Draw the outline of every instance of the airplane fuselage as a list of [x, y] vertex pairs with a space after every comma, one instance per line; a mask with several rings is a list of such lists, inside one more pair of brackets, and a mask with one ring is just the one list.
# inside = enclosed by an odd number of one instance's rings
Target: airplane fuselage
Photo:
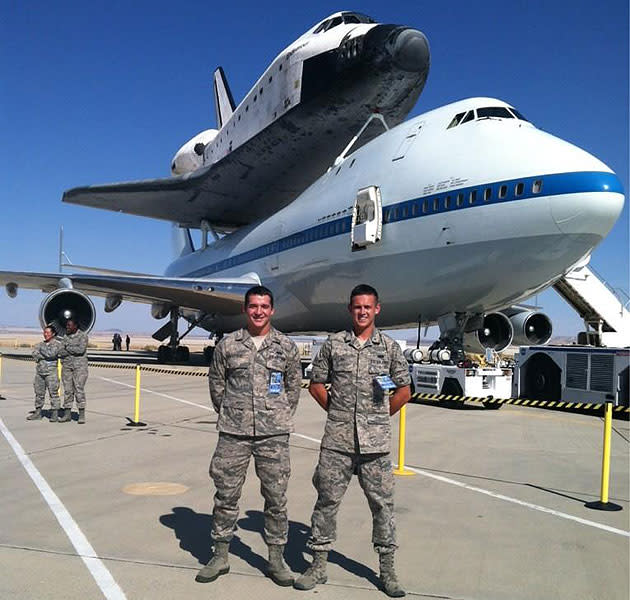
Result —
[[[535, 128], [503, 102], [487, 98], [475, 98], [448, 105], [412, 119], [371, 141], [325, 174], [287, 206], [270, 217], [227, 236], [202, 251], [182, 255], [166, 269], [169, 276], [206, 277], [233, 277], [253, 272], [276, 293], [275, 323], [285, 331], [317, 331], [342, 329], [347, 323], [346, 303], [350, 289], [361, 281], [378, 287], [385, 308], [379, 316], [381, 327], [399, 326], [415, 322], [419, 315], [428, 323], [449, 312], [482, 313], [512, 305], [550, 285], [593, 250], [613, 226], [625, 201], [619, 180], [607, 166], [583, 150]], [[382, 233], [380, 241], [359, 250], [351, 248], [351, 229], [357, 191], [372, 186], [379, 189], [382, 200]], [[240, 318], [208, 315], [201, 324], [209, 330], [224, 331], [238, 327]]]

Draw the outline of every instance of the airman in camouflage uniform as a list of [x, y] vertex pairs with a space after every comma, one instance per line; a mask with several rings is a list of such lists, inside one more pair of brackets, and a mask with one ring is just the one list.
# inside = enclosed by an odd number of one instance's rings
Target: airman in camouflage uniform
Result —
[[35, 403], [35, 411], [28, 416], [26, 420], [37, 420], [42, 418], [42, 409], [44, 405], [46, 389], [48, 389], [51, 405], [50, 422], [57, 422], [59, 406], [59, 382], [57, 372], [57, 360], [65, 354], [61, 341], [56, 338], [52, 327], [45, 327], [43, 331], [44, 341], [39, 343], [32, 352], [32, 356], [36, 362], [36, 368], [34, 381]]
[[[360, 285], [353, 290], [349, 307], [353, 320], [353, 331], [332, 334], [323, 345], [314, 362], [309, 390], [316, 400], [328, 413], [318, 463], [312, 481], [319, 495], [313, 511], [311, 535], [307, 545], [314, 553], [313, 565], [294, 583], [297, 589], [312, 589], [316, 584], [325, 582], [327, 554], [336, 538], [336, 521], [338, 509], [353, 473], [357, 474], [372, 514], [372, 542], [379, 558], [383, 588], [389, 596], [405, 596], [396, 578], [393, 562], [396, 543], [393, 503], [394, 481], [390, 457], [391, 437], [390, 417], [408, 401], [410, 380], [408, 364], [397, 343], [374, 327], [374, 319], [380, 310], [377, 292], [370, 286]], [[330, 391], [326, 392], [325, 383], [330, 383]], [[389, 388], [396, 391], [389, 397]]]
[[88, 360], [87, 356], [88, 338], [87, 334], [79, 329], [75, 321], [69, 319], [66, 324], [66, 336], [62, 339], [66, 355], [62, 360], [62, 377], [64, 392], [64, 414], [58, 421], [67, 422], [71, 420], [71, 413], [73, 402], [75, 400], [79, 412], [78, 421], [79, 425], [85, 423], [85, 414], [86, 400], [84, 388], [88, 377]]
[[223, 338], [215, 348], [209, 372], [209, 387], [213, 407], [219, 414], [217, 426], [219, 438], [209, 469], [215, 488], [212, 533], [214, 557], [197, 575], [196, 581], [208, 582], [229, 571], [228, 548], [236, 527], [238, 504], [250, 457], [253, 456], [264, 499], [264, 536], [269, 549], [269, 563], [266, 574], [281, 586], [293, 585], [293, 577], [283, 561], [283, 555], [288, 533], [288, 523], [286, 491], [290, 474], [289, 433], [293, 431], [293, 418], [301, 389], [301, 369], [299, 352], [295, 343], [269, 325], [273, 311], [273, 297], [267, 288], [256, 286], [246, 294], [247, 328], [239, 330]]

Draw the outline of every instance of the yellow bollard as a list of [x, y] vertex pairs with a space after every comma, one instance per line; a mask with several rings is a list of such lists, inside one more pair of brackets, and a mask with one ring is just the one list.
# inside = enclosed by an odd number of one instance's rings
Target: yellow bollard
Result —
[[128, 426], [135, 427], [143, 427], [147, 424], [139, 421], [140, 405], [140, 387], [141, 375], [140, 377], [141, 366], [139, 363], [136, 367], [135, 399], [135, 404], [134, 417], [133, 421], [128, 418]]
[[[2, 381], [2, 354], [0, 354], [0, 387], [1, 389]], [[0, 400], [2, 400], [6, 399], [0, 392]]]
[[415, 473], [405, 468], [405, 449], [406, 427], [406, 410], [407, 406], [403, 405], [400, 410], [399, 436], [398, 467], [392, 472], [396, 475], [405, 476], [415, 475]]
[[611, 444], [612, 422], [612, 402], [606, 402], [604, 413], [604, 431], [603, 446], [602, 469], [600, 497], [599, 501], [590, 502], [585, 504], [586, 507], [598, 510], [613, 511], [617, 511], [622, 510], [622, 506], [612, 503], [608, 501], [609, 494], [610, 458]]

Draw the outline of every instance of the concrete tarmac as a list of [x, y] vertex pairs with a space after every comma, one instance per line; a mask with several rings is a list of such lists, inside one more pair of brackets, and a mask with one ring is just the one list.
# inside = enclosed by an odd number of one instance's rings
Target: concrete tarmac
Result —
[[[135, 371], [113, 368], [91, 368], [87, 388], [87, 424], [49, 422], [24, 420], [33, 405], [33, 363], [4, 359], [0, 390], [0, 472], [2, 507], [0, 518], [0, 598], [25, 599], [157, 598], [280, 598], [361, 599], [386, 597], [377, 587], [378, 560], [371, 546], [371, 517], [357, 480], [352, 481], [339, 513], [338, 540], [330, 557], [329, 582], [308, 593], [278, 587], [263, 575], [267, 549], [261, 536], [263, 503], [256, 476], [251, 468], [242, 495], [239, 528], [231, 547], [231, 572], [208, 585], [194, 582], [196, 572], [209, 558], [213, 487], [208, 477], [209, 460], [217, 440], [216, 415], [210, 408], [206, 378], [143, 372], [140, 419], [147, 427], [129, 428], [126, 417], [133, 417]], [[497, 411], [474, 406], [458, 410], [437, 405], [408, 405], [406, 465], [417, 474], [396, 479], [397, 571], [410, 596], [419, 598], [539, 600], [563, 598], [574, 600], [627, 600], [629, 596], [629, 422], [614, 420], [609, 500], [623, 507], [618, 513], [588, 510], [583, 503], [599, 498], [603, 420], [597, 417], [506, 406]], [[290, 540], [285, 557], [292, 571], [303, 572], [311, 558], [305, 550], [315, 493], [311, 480], [326, 415], [303, 390], [291, 443], [292, 473], [289, 489]]]

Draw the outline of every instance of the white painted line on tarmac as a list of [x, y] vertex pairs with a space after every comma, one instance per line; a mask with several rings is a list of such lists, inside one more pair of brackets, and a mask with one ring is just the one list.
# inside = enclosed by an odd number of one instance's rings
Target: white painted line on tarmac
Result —
[[612, 533], [626, 537], [630, 537], [630, 532], [605, 525], [541, 506], [520, 500], [494, 492], [466, 484], [462, 482], [448, 478], [425, 471], [421, 469], [406, 466], [404, 467], [418, 474], [431, 478], [472, 491], [529, 508], [538, 511], [593, 527]]
[[[214, 409], [206, 405], [202, 405], [179, 398], [166, 394], [165, 394], [145, 388], [141, 387], [139, 391], [153, 394], [162, 397], [182, 403], [190, 405], [209, 411], [214, 411]], [[98, 379], [126, 387], [130, 388], [135, 389], [135, 385], [127, 384], [113, 379], [102, 377], [98, 377]]]
[[98, 586], [107, 600], [126, 600], [126, 596], [102, 561], [97, 556], [93, 548], [70, 514], [61, 501], [34, 465], [19, 443], [6, 427], [2, 419], [0, 417], [0, 430], [13, 450], [18, 459], [38, 489], [74, 547], [78, 555], [84, 562]]

